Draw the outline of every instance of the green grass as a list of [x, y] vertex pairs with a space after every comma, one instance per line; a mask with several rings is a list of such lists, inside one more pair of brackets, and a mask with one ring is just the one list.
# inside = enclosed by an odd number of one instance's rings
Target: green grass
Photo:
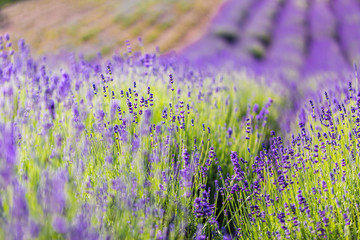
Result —
[[100, 30], [98, 29], [93, 29], [89, 31], [83, 35], [82, 36], [81, 38], [82, 42], [86, 42], [89, 41], [97, 36]]

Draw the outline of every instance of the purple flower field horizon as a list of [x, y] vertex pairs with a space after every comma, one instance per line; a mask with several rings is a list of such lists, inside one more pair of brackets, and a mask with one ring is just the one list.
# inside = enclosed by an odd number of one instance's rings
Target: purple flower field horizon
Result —
[[[124, 42], [124, 51], [115, 53], [110, 57], [97, 56], [88, 61], [81, 53], [65, 53], [34, 58], [24, 39], [14, 43], [8, 33], [0, 38], [0, 239], [255, 239], [359, 239], [360, 147], [360, 92], [358, 68], [360, 52], [360, 2], [355, 0], [304, 1], [296, 0], [229, 1], [223, 5], [206, 34], [196, 43], [179, 53], [160, 54], [159, 49], [146, 53], [141, 37], [138, 43]], [[142, 51], [132, 51], [137, 43]]]
[[263, 74], [281, 74], [292, 79], [304, 78], [313, 75], [329, 72], [339, 73], [352, 71], [354, 64], [359, 64], [360, 48], [359, 37], [360, 17], [360, 3], [356, 0], [316, 0], [312, 1], [302, 0], [287, 1], [281, 0], [246, 0], [242, 1], [228, 0], [222, 7], [210, 26], [207, 33], [197, 42], [184, 50], [181, 54], [194, 61], [207, 61], [225, 54], [232, 61], [236, 60], [239, 66], [248, 66]]

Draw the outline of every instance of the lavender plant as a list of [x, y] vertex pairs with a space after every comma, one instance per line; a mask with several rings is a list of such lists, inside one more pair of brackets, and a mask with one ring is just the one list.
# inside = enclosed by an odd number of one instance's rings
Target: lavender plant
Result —
[[[326, 92], [319, 98], [311, 100], [309, 105], [301, 113], [299, 123], [299, 129], [293, 133], [286, 143], [272, 131], [271, 144], [269, 149], [263, 149], [258, 156], [249, 157], [235, 151], [231, 152], [230, 157], [233, 164], [233, 174], [225, 178], [220, 176], [223, 184], [218, 187], [223, 196], [221, 207], [217, 212], [225, 214], [223, 225], [232, 237], [240, 239], [277, 239], [344, 238], [358, 238], [358, 202], [357, 198], [359, 177], [357, 141], [359, 120], [359, 89], [350, 82], [348, 88], [337, 88], [331, 95]], [[248, 176], [254, 176], [250, 182]], [[353, 82], [358, 83], [356, 77]]]
[[185, 65], [160, 58], [155, 54], [132, 53], [130, 43], [127, 43], [127, 52], [122, 56], [116, 55], [111, 60], [88, 62], [71, 54], [68, 63], [53, 62], [44, 58], [38, 61], [32, 58], [28, 46], [21, 40], [18, 45], [18, 51], [14, 52], [9, 35], [2, 38], [0, 83], [2, 92], [0, 120], [1, 140], [1, 165], [0, 234], [2, 238], [26, 239], [33, 238], [97, 239], [101, 238], [162, 239], [205, 238], [212, 231], [221, 231], [217, 220], [205, 221], [205, 217], [213, 216], [216, 212], [213, 204], [217, 169], [222, 168], [225, 173], [231, 171], [228, 153], [231, 149], [251, 155], [257, 153], [265, 139], [268, 122], [275, 127], [276, 109], [269, 116], [269, 109], [273, 101], [279, 98], [271, 89], [259, 83], [249, 81], [244, 73], [221, 73], [210, 75]]

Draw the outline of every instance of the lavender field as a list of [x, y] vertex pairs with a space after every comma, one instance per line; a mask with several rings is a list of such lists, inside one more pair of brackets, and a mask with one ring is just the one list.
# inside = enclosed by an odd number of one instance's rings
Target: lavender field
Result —
[[178, 53], [160, 51], [161, 47], [148, 52], [142, 37], [135, 41], [124, 41], [119, 51], [88, 57], [86, 52], [34, 54], [25, 39], [15, 40], [6, 32], [0, 38], [0, 239], [223, 239], [360, 239], [360, 93], [358, 65], [360, 61], [360, 2], [356, 0], [229, 0], [223, 4], [201, 38]]

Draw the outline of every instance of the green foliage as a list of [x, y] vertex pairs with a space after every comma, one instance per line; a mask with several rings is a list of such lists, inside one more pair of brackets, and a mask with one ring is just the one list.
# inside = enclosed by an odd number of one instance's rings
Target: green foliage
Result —
[[4, 7], [6, 5], [21, 1], [22, 0], [0, 0], [0, 7]]

